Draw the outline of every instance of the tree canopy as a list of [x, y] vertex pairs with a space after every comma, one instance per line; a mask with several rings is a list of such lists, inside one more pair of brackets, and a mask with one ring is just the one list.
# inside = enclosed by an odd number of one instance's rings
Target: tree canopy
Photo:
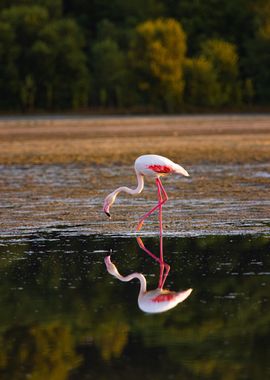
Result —
[[110, 1], [96, 0], [90, 2], [86, 0], [2, 0], [0, 6], [0, 111], [66, 110], [101, 109], [131, 110], [136, 109], [164, 112], [179, 112], [187, 110], [231, 108], [246, 109], [251, 106], [268, 106], [270, 99], [269, 49], [270, 43], [270, 6], [268, 0], [201, 0], [197, 1], [177, 0], [132, 0], [128, 2], [121, 0]]

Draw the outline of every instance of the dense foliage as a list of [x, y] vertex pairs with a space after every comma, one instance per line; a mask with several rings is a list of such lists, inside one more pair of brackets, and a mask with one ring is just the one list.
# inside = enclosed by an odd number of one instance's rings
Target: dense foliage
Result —
[[116, 0], [108, 2], [100, 0], [1, 0], [0, 7], [0, 108], [5, 111], [62, 110], [110, 109], [173, 112], [202, 109], [212, 110], [223, 108], [246, 109], [251, 105], [268, 106], [270, 98], [270, 0], [129, 0]]

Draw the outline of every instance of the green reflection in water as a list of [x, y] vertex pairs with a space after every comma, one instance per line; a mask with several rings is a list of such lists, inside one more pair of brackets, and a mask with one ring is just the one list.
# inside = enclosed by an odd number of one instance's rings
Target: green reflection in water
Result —
[[[122, 283], [108, 275], [103, 258], [112, 251], [112, 257], [120, 272], [126, 274], [137, 271], [144, 273], [150, 286], [155, 287], [159, 277], [159, 266], [138, 247], [135, 238], [74, 237], [50, 234], [10, 239], [0, 241], [0, 378], [9, 380], [26, 379], [116, 379], [123, 377], [133, 379], [143, 376], [147, 379], [173, 378], [178, 379], [248, 379], [259, 380], [269, 378], [270, 372], [269, 326], [270, 322], [270, 266], [269, 237], [248, 237], [164, 238], [164, 259], [172, 266], [167, 281], [167, 287], [173, 289], [195, 289], [189, 299], [172, 310], [158, 315], [146, 315], [137, 308], [139, 285], [135, 280], [130, 283]], [[145, 238], [144, 243], [153, 252], [158, 254], [159, 238]]]

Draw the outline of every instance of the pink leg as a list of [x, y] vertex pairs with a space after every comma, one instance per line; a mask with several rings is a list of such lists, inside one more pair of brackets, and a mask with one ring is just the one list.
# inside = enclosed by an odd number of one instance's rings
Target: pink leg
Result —
[[164, 199], [163, 203], [164, 203], [168, 200], [168, 196], [164, 188], [160, 179], [158, 177], [157, 180], [159, 184], [165, 199]]
[[160, 259], [149, 250], [146, 248], [141, 238], [139, 237], [136, 238], [136, 239], [138, 243], [138, 244], [140, 247], [142, 249], [150, 256], [155, 260], [160, 263]]
[[[159, 205], [160, 203], [159, 212], [159, 220], [160, 232], [160, 236], [161, 236], [163, 232], [162, 221], [162, 206], [168, 199], [167, 193], [166, 192], [162, 184], [160, 179], [158, 177], [157, 180], [158, 191], [159, 201]], [[163, 192], [164, 199], [162, 198], [162, 194]]]
[[[159, 223], [160, 233], [160, 237], [161, 237], [163, 233], [162, 220], [162, 205], [163, 203], [162, 192], [159, 181], [157, 179], [158, 195], [160, 207], [159, 205]], [[160, 244], [162, 244], [162, 240], [161, 238]], [[162, 248], [162, 253], [163, 251], [163, 246]]]
[[[159, 178], [157, 179], [158, 191], [159, 199], [160, 203], [159, 212], [159, 216], [160, 236], [160, 274], [159, 285], [158, 287], [162, 289], [163, 287], [169, 272], [170, 268], [169, 264], [164, 263], [163, 254], [163, 240], [162, 233], [163, 235], [162, 216], [162, 206], [168, 199], [167, 193], [166, 192]], [[164, 196], [164, 200], [162, 197], [162, 192]], [[164, 268], [166, 269], [164, 275]]]
[[[163, 239], [161, 235], [160, 238], [160, 259], [149, 250], [145, 247], [143, 242], [141, 238], [139, 237], [136, 238], [139, 246], [142, 249], [150, 256], [156, 261], [159, 262], [160, 266], [160, 272], [159, 279], [158, 288], [162, 289], [166, 280], [167, 277], [170, 270], [170, 265], [164, 262], [163, 255]], [[164, 272], [164, 267], [165, 269], [165, 275]]]
[[[159, 281], [158, 288], [163, 289], [164, 285], [165, 282], [167, 277], [170, 270], [170, 265], [164, 262], [160, 264], [160, 276]], [[164, 267], [165, 269], [165, 275], [164, 272]]]
[[[136, 231], [140, 231], [145, 219], [151, 215], [154, 211], [162, 206], [168, 199], [167, 193], [166, 192], [159, 178], [156, 179], [156, 184], [157, 184], [159, 200], [157, 205], [144, 215], [140, 220], [137, 226]], [[161, 190], [163, 194], [165, 198], [164, 201], [161, 196]], [[161, 220], [161, 224], [162, 222], [162, 211], [160, 214]]]
[[[160, 260], [159, 258], [160, 266], [160, 272], [159, 283], [158, 288], [162, 289], [166, 280], [167, 277], [170, 270], [170, 265], [164, 262], [163, 251], [163, 245], [162, 226], [162, 219], [161, 217], [161, 222], [160, 227], [161, 225], [160, 242]], [[165, 275], [164, 272], [164, 268], [165, 270]]]

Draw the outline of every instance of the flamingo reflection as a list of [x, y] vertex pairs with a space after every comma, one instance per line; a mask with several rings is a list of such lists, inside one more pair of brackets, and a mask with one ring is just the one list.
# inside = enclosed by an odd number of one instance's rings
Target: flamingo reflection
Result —
[[164, 285], [167, 277], [170, 270], [170, 266], [164, 262], [163, 255], [163, 240], [161, 235], [160, 238], [160, 256], [158, 257], [145, 247], [141, 238], [137, 236], [137, 241], [140, 247], [141, 248], [156, 261], [160, 263], [160, 272], [158, 286], [156, 289], [147, 291], [147, 284], [145, 276], [141, 273], [135, 272], [126, 276], [122, 276], [115, 265], [111, 260], [110, 256], [105, 257], [105, 263], [108, 272], [115, 277], [124, 282], [130, 281], [135, 278], [140, 281], [140, 289], [138, 299], [138, 305], [141, 310], [148, 313], [161, 313], [173, 308], [177, 305], [182, 302], [191, 294], [192, 290], [191, 288], [183, 291], [177, 292], [164, 289]]

